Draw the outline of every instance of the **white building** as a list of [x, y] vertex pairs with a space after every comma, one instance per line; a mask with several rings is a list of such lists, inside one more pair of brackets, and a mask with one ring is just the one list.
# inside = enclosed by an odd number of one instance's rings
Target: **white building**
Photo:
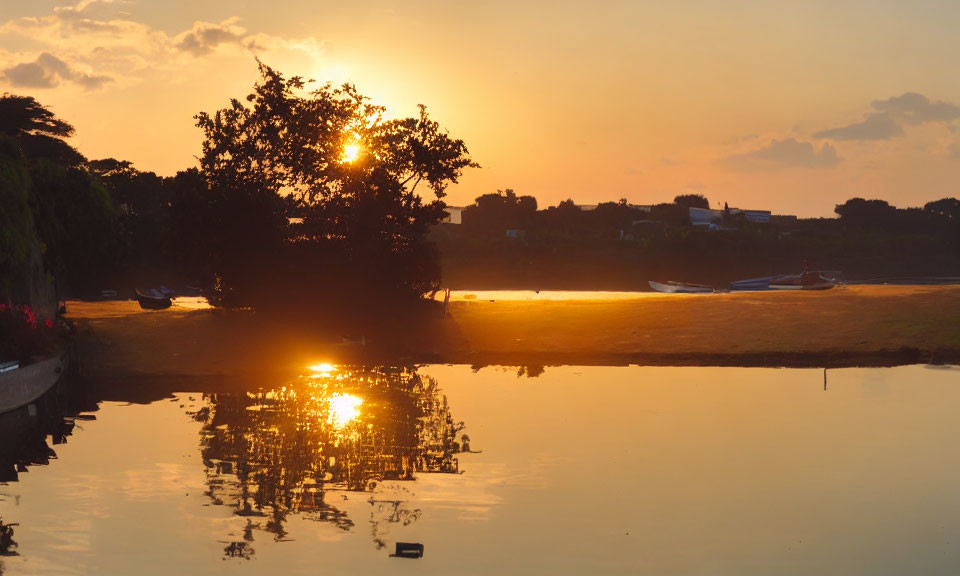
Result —
[[448, 206], [444, 209], [447, 215], [440, 223], [458, 224], [462, 224], [462, 214], [465, 208], [465, 207]]

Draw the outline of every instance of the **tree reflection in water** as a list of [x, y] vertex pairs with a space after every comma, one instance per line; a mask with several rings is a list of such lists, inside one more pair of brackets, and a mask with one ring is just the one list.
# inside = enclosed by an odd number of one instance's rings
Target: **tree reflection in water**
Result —
[[[93, 420], [94, 415], [80, 413], [85, 410], [96, 410], [96, 404], [88, 399], [85, 387], [70, 378], [63, 378], [54, 388], [30, 405], [0, 415], [0, 484], [18, 481], [20, 475], [33, 466], [45, 466], [58, 457], [53, 446], [65, 444], [79, 420]], [[5, 523], [0, 517], [0, 574], [4, 574], [2, 556], [18, 556], [17, 543], [14, 539], [14, 527], [18, 525], [17, 521]]]
[[[286, 538], [285, 519], [292, 513], [349, 530], [355, 526], [347, 514], [329, 501], [332, 491], [372, 491], [382, 480], [414, 480], [416, 472], [459, 473], [457, 454], [462, 449], [456, 438], [465, 425], [454, 421], [445, 396], [441, 394], [436, 381], [409, 368], [372, 368], [319, 365], [286, 386], [256, 393], [209, 395], [209, 406], [194, 414], [203, 424], [202, 456], [207, 472], [208, 495], [215, 504], [235, 506], [235, 515], [249, 517], [242, 542], [230, 542], [225, 555], [250, 558], [254, 529], [268, 531], [278, 541]], [[378, 550], [384, 546], [382, 523], [408, 525], [419, 517], [421, 511], [404, 508], [402, 501], [380, 501], [370, 498], [372, 535]]]

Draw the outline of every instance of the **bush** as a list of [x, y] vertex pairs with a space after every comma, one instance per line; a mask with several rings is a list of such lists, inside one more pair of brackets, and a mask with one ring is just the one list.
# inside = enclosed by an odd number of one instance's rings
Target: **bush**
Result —
[[52, 320], [38, 318], [28, 305], [16, 306], [9, 303], [0, 304], [0, 361], [18, 360], [23, 363], [30, 361], [32, 357], [45, 355], [56, 349], [57, 337], [55, 325]]

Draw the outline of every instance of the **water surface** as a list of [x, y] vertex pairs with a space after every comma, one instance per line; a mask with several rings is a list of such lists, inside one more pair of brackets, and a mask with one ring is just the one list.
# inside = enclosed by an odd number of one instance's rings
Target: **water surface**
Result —
[[[489, 368], [433, 365], [410, 370], [319, 366], [291, 382], [266, 382], [257, 390], [181, 390], [176, 381], [166, 384], [172, 395], [144, 404], [101, 402], [96, 411], [40, 424], [0, 423], [0, 459], [21, 470], [0, 486], [0, 519], [15, 545], [1, 559], [3, 574], [72, 574], [369, 573], [380, 571], [412, 573], [695, 574], [943, 574], [960, 572], [960, 474], [955, 445], [960, 423], [954, 416], [960, 397], [960, 370], [923, 367], [830, 370], [825, 383], [823, 370], [627, 367]], [[391, 558], [396, 541], [424, 543], [423, 559]]]

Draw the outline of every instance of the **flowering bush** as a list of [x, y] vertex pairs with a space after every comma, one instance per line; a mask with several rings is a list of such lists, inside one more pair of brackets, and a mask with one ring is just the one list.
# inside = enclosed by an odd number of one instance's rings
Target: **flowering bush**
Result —
[[57, 336], [54, 322], [50, 319], [46, 319], [41, 322], [34, 311], [28, 305], [18, 306], [8, 303], [0, 303], [0, 361], [18, 360], [26, 363], [31, 357], [44, 354], [51, 351], [56, 345]]

